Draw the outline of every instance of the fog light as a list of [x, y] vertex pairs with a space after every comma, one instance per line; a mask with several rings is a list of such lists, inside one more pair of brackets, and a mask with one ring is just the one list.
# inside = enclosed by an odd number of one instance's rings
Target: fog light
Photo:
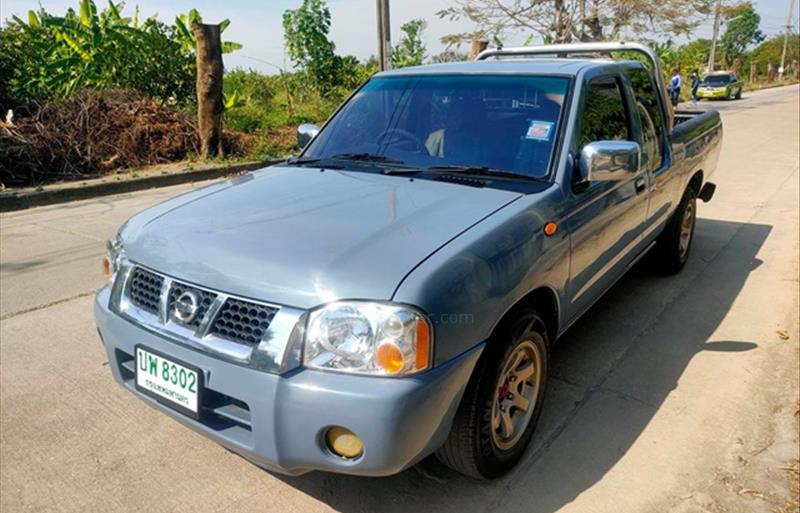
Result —
[[359, 437], [347, 429], [339, 426], [334, 426], [329, 429], [326, 434], [326, 442], [329, 449], [335, 454], [341, 457], [351, 459], [355, 458], [361, 455], [363, 451], [363, 443]]

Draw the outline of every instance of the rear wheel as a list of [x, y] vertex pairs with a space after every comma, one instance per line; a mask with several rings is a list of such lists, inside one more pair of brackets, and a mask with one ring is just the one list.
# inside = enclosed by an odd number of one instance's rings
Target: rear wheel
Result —
[[471, 379], [455, 417], [448, 440], [436, 453], [439, 460], [451, 468], [463, 474], [480, 479], [491, 479], [505, 474], [520, 460], [529, 443], [540, 414], [547, 376], [547, 333], [544, 323], [534, 310], [526, 310], [501, 334], [488, 344]]
[[688, 259], [693, 239], [696, 221], [697, 201], [697, 193], [691, 185], [686, 191], [677, 209], [657, 240], [654, 251], [656, 269], [664, 274], [676, 274], [684, 267]]

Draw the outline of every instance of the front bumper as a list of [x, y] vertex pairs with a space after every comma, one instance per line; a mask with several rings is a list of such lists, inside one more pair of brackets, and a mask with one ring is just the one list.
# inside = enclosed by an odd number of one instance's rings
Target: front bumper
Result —
[[726, 98], [729, 96], [729, 92], [727, 89], [713, 90], [704, 90], [700, 89], [697, 93], [697, 97], [700, 98], [714, 99], [717, 98]]
[[[435, 369], [407, 378], [376, 378], [299, 369], [280, 375], [263, 372], [218, 359], [211, 355], [176, 344], [115, 314], [108, 309], [109, 288], [104, 288], [95, 299], [95, 318], [115, 380], [147, 403], [262, 467], [285, 474], [298, 475], [314, 470], [374, 476], [395, 474], [412, 465], [438, 448], [447, 437], [454, 414], [483, 346], [479, 346]], [[137, 391], [134, 386], [133, 355], [137, 343], [202, 369], [206, 392], [200, 420], [195, 420]], [[324, 446], [324, 433], [333, 425], [342, 426], [356, 433], [364, 442], [363, 454], [352, 461], [332, 455]]]

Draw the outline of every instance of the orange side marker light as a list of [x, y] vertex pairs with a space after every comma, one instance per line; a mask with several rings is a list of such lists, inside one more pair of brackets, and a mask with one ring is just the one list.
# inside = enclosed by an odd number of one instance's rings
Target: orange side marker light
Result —
[[427, 368], [430, 364], [429, 358], [430, 350], [430, 334], [428, 325], [423, 319], [417, 319], [416, 346], [416, 359], [415, 361], [416, 369], [420, 370]]
[[549, 237], [553, 235], [557, 232], [558, 228], [557, 224], [554, 222], [550, 221], [545, 224], [544, 227], [543, 231], [545, 235]]

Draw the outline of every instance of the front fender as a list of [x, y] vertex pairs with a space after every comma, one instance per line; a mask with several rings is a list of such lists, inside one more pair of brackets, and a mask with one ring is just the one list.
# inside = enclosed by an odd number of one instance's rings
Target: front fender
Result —
[[394, 295], [393, 300], [417, 305], [428, 313], [434, 326], [434, 364], [439, 365], [488, 339], [504, 314], [531, 291], [543, 286], [554, 290], [562, 303], [569, 271], [569, 236], [564, 230], [550, 237], [544, 235], [542, 226], [549, 221], [558, 218], [558, 213], [563, 207], [560, 188], [553, 187], [542, 193], [525, 197], [501, 210], [449, 243], [420, 264], [402, 281]]

